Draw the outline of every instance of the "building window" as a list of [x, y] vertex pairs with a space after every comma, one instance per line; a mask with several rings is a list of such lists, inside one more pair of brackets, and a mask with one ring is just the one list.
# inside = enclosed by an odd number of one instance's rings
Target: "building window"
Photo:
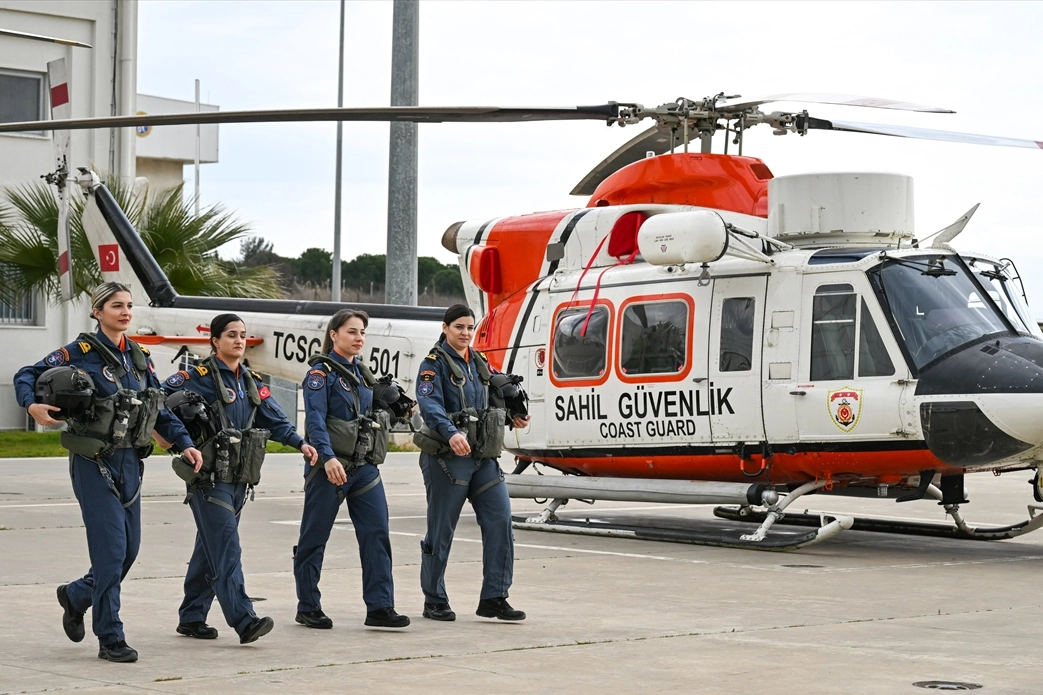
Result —
[[[45, 107], [44, 90], [45, 81], [43, 73], [35, 73], [4, 70], [0, 70], [0, 123], [5, 123], [43, 120]], [[42, 135], [43, 131], [33, 131], [28, 134]]]
[[653, 374], [677, 374], [684, 370], [687, 360], [687, 330], [689, 319], [688, 303], [682, 301], [629, 304], [623, 312], [620, 363], [622, 371], [629, 376]]
[[720, 372], [747, 371], [752, 370], [754, 326], [755, 299], [751, 297], [726, 298], [722, 303], [719, 367]]
[[589, 307], [568, 308], [559, 315], [553, 338], [553, 374], [556, 379], [580, 379], [599, 378], [605, 375], [610, 314], [607, 306], [597, 305], [591, 312]]
[[37, 325], [36, 303], [31, 295], [16, 303], [10, 304], [0, 300], [0, 325]]

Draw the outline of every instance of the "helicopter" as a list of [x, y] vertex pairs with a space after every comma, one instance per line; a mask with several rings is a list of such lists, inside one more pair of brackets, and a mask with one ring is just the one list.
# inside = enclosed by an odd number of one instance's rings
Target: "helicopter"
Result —
[[[1043, 392], [1043, 342], [1012, 261], [959, 253], [949, 244], [969, 223], [975, 207], [934, 235], [920, 239], [914, 230], [912, 180], [902, 175], [859, 172], [774, 176], [763, 161], [743, 154], [743, 136], [752, 126], [767, 125], [780, 134], [826, 130], [1040, 149], [1037, 141], [814, 118], [807, 111], [766, 113], [759, 107], [782, 100], [942, 113], [947, 110], [869, 97], [797, 93], [750, 98], [720, 94], [699, 100], [680, 99], [654, 108], [622, 103], [570, 108], [405, 107], [158, 115], [0, 124], [0, 131], [304, 120], [448, 122], [496, 122], [586, 119], [627, 126], [650, 118], [656, 124], [615, 151], [578, 183], [572, 193], [592, 196], [585, 208], [453, 223], [442, 236], [443, 247], [457, 255], [469, 304], [479, 317], [474, 343], [497, 369], [524, 378], [532, 421], [508, 436], [507, 448], [519, 463], [506, 480], [511, 497], [548, 499], [540, 515], [515, 519], [515, 528], [657, 539], [752, 549], [792, 550], [825, 540], [848, 528], [988, 540], [1016, 537], [1043, 526], [1039, 505], [1029, 505], [1029, 519], [1001, 528], [974, 528], [962, 517], [966, 473], [1034, 470], [1033, 497], [1042, 502], [1043, 430], [1035, 417]], [[151, 303], [135, 316], [135, 339], [163, 350], [205, 345], [207, 320], [218, 311], [237, 311], [253, 333], [248, 354], [252, 368], [295, 381], [318, 346], [333, 303], [178, 296], [96, 175], [83, 169], [75, 179], [89, 194], [84, 220], [104, 278], [140, 283]], [[713, 503], [718, 517], [760, 523], [750, 534], [689, 532], [570, 522], [555, 512], [573, 499]], [[439, 331], [441, 309], [370, 305], [369, 365], [406, 383]], [[786, 513], [787, 506], [811, 493], [940, 502], [953, 524]], [[810, 524], [814, 530], [799, 536], [771, 534], [776, 522]], [[525, 474], [534, 463], [558, 470], [562, 476]], [[714, 136], [724, 132], [724, 154], [711, 152]]]

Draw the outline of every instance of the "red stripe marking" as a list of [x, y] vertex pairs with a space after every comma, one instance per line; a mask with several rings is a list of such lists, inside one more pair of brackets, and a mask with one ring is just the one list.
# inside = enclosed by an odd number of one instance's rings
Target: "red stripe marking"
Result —
[[67, 251], [60, 254], [58, 261], [58, 266], [60, 275], [66, 274], [69, 270], [69, 252]]
[[52, 109], [66, 104], [69, 102], [68, 83], [63, 83], [52, 87], [50, 91], [51, 93], [51, 101]]

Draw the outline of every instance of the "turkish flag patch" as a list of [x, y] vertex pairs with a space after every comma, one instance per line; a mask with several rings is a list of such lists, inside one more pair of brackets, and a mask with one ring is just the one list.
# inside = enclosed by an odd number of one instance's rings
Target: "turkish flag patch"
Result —
[[265, 399], [269, 398], [271, 394], [269, 388], [266, 386], [262, 386], [258, 391], [260, 398]]
[[118, 244], [103, 244], [98, 246], [98, 255], [99, 265], [101, 272], [117, 272], [120, 270], [119, 263], [119, 248]]

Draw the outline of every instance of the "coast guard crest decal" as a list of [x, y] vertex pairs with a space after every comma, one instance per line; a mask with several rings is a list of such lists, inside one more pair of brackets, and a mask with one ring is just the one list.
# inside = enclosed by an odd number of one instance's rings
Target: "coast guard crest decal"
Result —
[[832, 421], [842, 432], [851, 432], [856, 428], [861, 415], [862, 397], [863, 389], [855, 389], [848, 386], [841, 389], [827, 391], [827, 408]]

